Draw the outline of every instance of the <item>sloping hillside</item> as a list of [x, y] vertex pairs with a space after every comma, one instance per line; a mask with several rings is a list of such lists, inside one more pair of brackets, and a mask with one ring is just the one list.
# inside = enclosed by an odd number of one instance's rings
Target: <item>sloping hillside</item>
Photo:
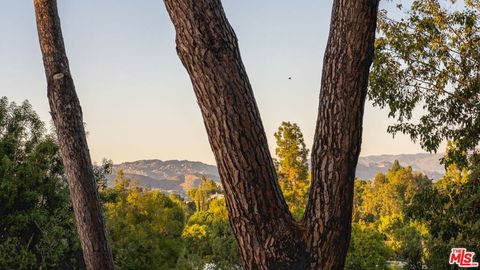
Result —
[[166, 161], [156, 160], [139, 160], [141, 161], [128, 162], [116, 165], [114, 165], [112, 175], [109, 176], [109, 185], [113, 184], [112, 180], [113, 180], [118, 171], [122, 170], [127, 178], [138, 181], [141, 186], [158, 189], [167, 192], [173, 192], [185, 195], [186, 190], [199, 185], [202, 176], [213, 179], [219, 183], [220, 180], [216, 166], [210, 165], [203, 163], [184, 160], [170, 160]]
[[[113, 166], [113, 174], [109, 176], [109, 185], [113, 184], [112, 180], [118, 171], [122, 170], [127, 178], [138, 181], [141, 186], [146, 187], [159, 189], [166, 192], [173, 192], [185, 195], [187, 190], [198, 185], [202, 176], [212, 179], [220, 183], [220, 178], [216, 166], [210, 165], [200, 162], [196, 162], [185, 160], [170, 160], [166, 161], [158, 160], [139, 160], [141, 161], [127, 162]], [[386, 172], [391, 166], [394, 160], [398, 160], [402, 166], [411, 166], [414, 170], [422, 172], [426, 174], [431, 178], [435, 180], [441, 177], [445, 170], [438, 160], [443, 156], [440, 154], [435, 155], [429, 154], [412, 154], [410, 155], [384, 155], [360, 157], [357, 167], [356, 176], [361, 179], [372, 179], [378, 172]]]
[[381, 172], [383, 173], [390, 169], [392, 164], [396, 160], [398, 160], [402, 166], [411, 166], [413, 170], [421, 172], [425, 174], [431, 179], [436, 180], [440, 178], [445, 172], [443, 165], [441, 165], [439, 161], [443, 154], [435, 154], [422, 153], [418, 154], [385, 155], [370, 156], [360, 157], [357, 167], [356, 174], [357, 178], [364, 179], [372, 179], [377, 173]]

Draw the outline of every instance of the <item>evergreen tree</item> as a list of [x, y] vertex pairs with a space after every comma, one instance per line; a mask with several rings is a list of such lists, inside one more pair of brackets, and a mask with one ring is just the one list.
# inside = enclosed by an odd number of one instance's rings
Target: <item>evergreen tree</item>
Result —
[[297, 219], [301, 218], [305, 209], [308, 197], [309, 181], [308, 150], [305, 145], [303, 135], [298, 125], [294, 123], [286, 122], [282, 122], [276, 133], [274, 134], [277, 146], [275, 151], [278, 159], [275, 162], [278, 178], [282, 192], [293, 216]]
[[0, 269], [68, 269], [83, 268], [80, 246], [76, 232], [63, 166], [60, 159], [57, 145], [53, 137], [46, 135], [44, 125], [33, 110], [28, 102], [18, 105], [11, 103], [5, 98], [0, 98]]

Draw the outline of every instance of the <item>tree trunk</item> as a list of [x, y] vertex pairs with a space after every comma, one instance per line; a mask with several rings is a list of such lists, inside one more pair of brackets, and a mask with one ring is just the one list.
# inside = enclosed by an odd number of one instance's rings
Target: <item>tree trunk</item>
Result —
[[34, 0], [35, 11], [39, 38], [47, 80], [48, 96], [51, 112], [58, 138], [61, 156], [64, 164], [68, 180], [71, 199], [75, 215], [77, 229], [83, 252], [86, 268], [98, 270], [113, 269], [113, 260], [107, 240], [101, 206], [99, 200], [84, 128], [81, 108], [70, 73], [68, 61], [64, 46], [59, 17], [55, 0]]
[[215, 156], [225, 193], [230, 222], [239, 245], [244, 264], [247, 269], [342, 269], [349, 242], [354, 173], [360, 147], [364, 99], [366, 95], [368, 72], [373, 56], [373, 48], [378, 0], [334, 1], [331, 30], [325, 60], [318, 122], [313, 155], [314, 175], [308, 209], [302, 223], [298, 223], [293, 220], [281, 193], [268, 147], [265, 133], [250, 83], [241, 59], [236, 36], [225, 15], [220, 0], [164, 0], [166, 6], [176, 30], [177, 53], [189, 74], [199, 103], [211, 146]]
[[304, 218], [304, 223], [307, 229], [307, 249], [311, 257], [311, 269], [343, 269], [344, 263], [350, 240], [354, 177], [362, 140], [362, 129], [364, 106], [367, 90], [369, 70], [373, 59], [374, 43], [378, 5], [379, 0], [334, 0], [329, 38], [324, 58], [319, 110], [312, 152], [312, 184], [309, 196], [309, 201]]
[[226, 195], [226, 202], [229, 212], [230, 223], [236, 236], [245, 265], [249, 269], [296, 269], [305, 268], [306, 254], [300, 231], [295, 225], [278, 185], [264, 130], [251, 86], [241, 59], [235, 34], [227, 20], [219, 0], [166, 0], [165, 3], [177, 31], [177, 53], [189, 73], [200, 106], [212, 149], [214, 153]]

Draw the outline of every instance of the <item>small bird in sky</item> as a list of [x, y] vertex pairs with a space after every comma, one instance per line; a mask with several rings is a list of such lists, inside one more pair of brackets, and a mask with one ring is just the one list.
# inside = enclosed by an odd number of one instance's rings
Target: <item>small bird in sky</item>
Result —
[[290, 76], [287, 78], [290, 80], [292, 80], [292, 77]]

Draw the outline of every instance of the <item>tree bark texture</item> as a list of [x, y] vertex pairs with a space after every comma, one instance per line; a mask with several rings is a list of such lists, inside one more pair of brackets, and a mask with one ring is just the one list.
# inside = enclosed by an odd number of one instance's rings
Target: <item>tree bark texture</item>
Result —
[[320, 103], [314, 150], [312, 154], [314, 177], [307, 210], [303, 221], [298, 223], [293, 220], [281, 193], [268, 147], [265, 133], [250, 83], [241, 59], [236, 36], [226, 17], [220, 0], [163, 0], [176, 30], [177, 52], [190, 77], [200, 108], [225, 191], [230, 222], [239, 245], [244, 264], [247, 269], [343, 269], [350, 233], [354, 174], [361, 143], [363, 109], [367, 88], [368, 73], [373, 56], [373, 45], [378, 5], [378, 0], [334, 0], [329, 41], [325, 56]]
[[75, 216], [77, 229], [83, 252], [84, 259], [87, 269], [103, 270], [113, 269], [113, 258], [107, 240], [102, 211], [97, 190], [84, 128], [81, 108], [70, 72], [62, 35], [60, 21], [57, 9], [56, 0], [34, 0], [34, 4], [39, 38], [47, 81], [48, 96], [52, 117], [56, 130], [62, 159], [68, 179], [70, 194]]
[[202, 113], [211, 146], [215, 156], [226, 195], [226, 202], [229, 212], [229, 219], [240, 248], [245, 265], [249, 269], [300, 269], [305, 267], [306, 255], [302, 234], [291, 217], [278, 185], [274, 167], [268, 147], [265, 133], [250, 83], [241, 59], [236, 36], [226, 18], [219, 0], [166, 0], [165, 3], [177, 32], [176, 38], [178, 55], [189, 73]]
[[311, 269], [343, 269], [344, 263], [350, 240], [354, 177], [362, 140], [362, 132], [364, 105], [367, 92], [369, 70], [373, 59], [377, 13], [379, 0], [334, 0], [329, 37], [324, 57], [318, 117], [312, 152], [312, 184], [309, 196], [309, 201], [304, 218], [304, 223], [307, 229], [307, 249], [311, 257]]

